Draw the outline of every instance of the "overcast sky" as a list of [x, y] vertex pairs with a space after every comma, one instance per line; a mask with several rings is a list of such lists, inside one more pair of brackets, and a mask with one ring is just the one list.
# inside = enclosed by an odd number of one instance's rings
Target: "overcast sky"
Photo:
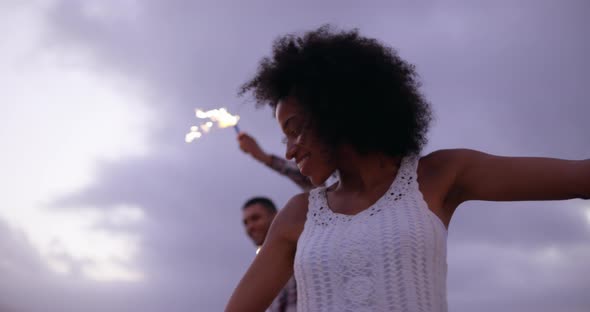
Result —
[[[260, 58], [269, 54], [273, 39], [282, 34], [309, 30], [328, 22], [345, 29], [355, 28], [396, 48], [405, 59], [416, 65], [436, 117], [425, 152], [443, 148], [465, 147], [503, 155], [525, 155], [580, 159], [590, 158], [590, 76], [589, 3], [583, 0], [547, 1], [366, 1], [108, 0], [0, 0], [0, 186], [0, 312], [93, 311], [220, 311], [255, 254], [253, 244], [246, 238], [241, 223], [241, 204], [252, 195], [267, 195], [280, 206], [299, 191], [295, 185], [240, 152], [232, 129], [217, 129], [192, 144], [184, 143], [184, 136], [195, 123], [194, 109], [226, 107], [241, 116], [240, 128], [256, 137], [267, 151], [283, 156], [280, 131], [269, 109], [256, 109], [250, 100], [236, 96], [239, 85], [253, 75]], [[590, 201], [573, 200], [564, 202], [466, 203], [457, 210], [449, 230], [448, 291], [449, 311], [590, 311]]]

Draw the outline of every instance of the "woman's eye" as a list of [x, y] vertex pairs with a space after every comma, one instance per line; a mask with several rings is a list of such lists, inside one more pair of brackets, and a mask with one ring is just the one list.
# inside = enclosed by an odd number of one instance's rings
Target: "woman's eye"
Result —
[[297, 131], [293, 129], [290, 129], [285, 132], [287, 138], [294, 138], [298, 136], [298, 132]]

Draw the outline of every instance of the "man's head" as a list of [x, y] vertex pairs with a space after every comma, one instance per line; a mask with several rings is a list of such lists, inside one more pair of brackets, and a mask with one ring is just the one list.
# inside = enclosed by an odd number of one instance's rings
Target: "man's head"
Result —
[[255, 197], [248, 200], [243, 206], [243, 223], [248, 235], [257, 246], [261, 246], [266, 237], [266, 235], [275, 216], [277, 211], [276, 207], [270, 199], [263, 197]]

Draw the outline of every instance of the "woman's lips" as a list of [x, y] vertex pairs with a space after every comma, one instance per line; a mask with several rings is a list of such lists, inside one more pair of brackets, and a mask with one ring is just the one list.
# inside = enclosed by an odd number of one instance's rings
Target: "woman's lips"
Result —
[[305, 155], [304, 157], [300, 159], [297, 163], [297, 165], [300, 171], [302, 170], [302, 169], [305, 165], [307, 161], [308, 158], [309, 160], [310, 155]]

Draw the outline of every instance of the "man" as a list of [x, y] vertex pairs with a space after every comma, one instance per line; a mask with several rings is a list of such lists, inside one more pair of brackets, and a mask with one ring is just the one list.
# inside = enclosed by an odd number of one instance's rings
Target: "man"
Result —
[[[243, 206], [243, 222], [247, 234], [258, 248], [262, 245], [272, 222], [277, 212], [276, 206], [270, 199], [263, 197], [255, 197], [248, 200]], [[267, 312], [295, 312], [297, 303], [297, 295], [295, 279], [291, 277], [272, 303]]]

